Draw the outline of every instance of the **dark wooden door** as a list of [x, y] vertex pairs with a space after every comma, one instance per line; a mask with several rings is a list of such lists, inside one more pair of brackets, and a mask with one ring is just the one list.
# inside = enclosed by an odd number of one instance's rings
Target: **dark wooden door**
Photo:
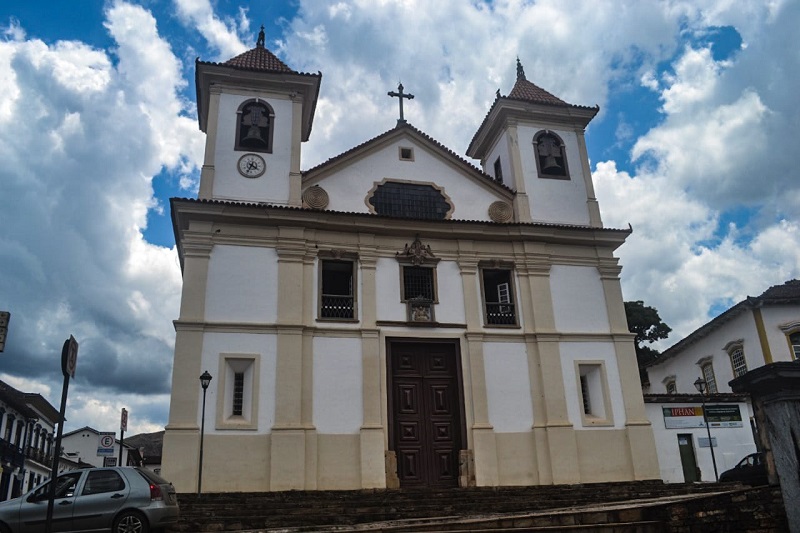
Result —
[[693, 434], [678, 434], [679, 451], [684, 477], [686, 483], [690, 483], [700, 481], [699, 470], [697, 466], [696, 458], [693, 445]]
[[462, 447], [461, 400], [458, 385], [458, 360], [455, 343], [396, 342], [390, 344], [391, 413], [392, 445], [397, 457], [398, 476], [402, 487], [425, 486], [458, 486], [459, 463], [459, 453]]

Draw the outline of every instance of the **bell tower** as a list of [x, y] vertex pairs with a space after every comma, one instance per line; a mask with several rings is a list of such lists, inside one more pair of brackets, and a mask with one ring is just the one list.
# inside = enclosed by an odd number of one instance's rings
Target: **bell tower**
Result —
[[481, 160], [483, 170], [516, 191], [514, 203], [515, 222], [537, 222], [602, 227], [598, 203], [595, 196], [584, 135], [585, 127], [599, 111], [599, 107], [586, 107], [569, 104], [527, 80], [521, 62], [517, 58], [517, 73], [515, 85], [507, 96], [501, 96], [499, 92], [489, 112], [470, 143], [466, 155]]
[[301, 206], [301, 181], [300, 166], [301, 144], [309, 139], [321, 81], [321, 73], [310, 74], [294, 71], [266, 48], [263, 25], [255, 47], [223, 63], [196, 61], [196, 85], [199, 127], [207, 136], [198, 198], [205, 199], [266, 203]]

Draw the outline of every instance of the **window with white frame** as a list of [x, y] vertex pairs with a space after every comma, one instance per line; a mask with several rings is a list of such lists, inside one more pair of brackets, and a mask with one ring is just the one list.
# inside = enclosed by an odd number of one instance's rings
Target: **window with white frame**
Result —
[[606, 426], [613, 425], [613, 414], [610, 401], [608, 383], [604, 361], [576, 361], [575, 366], [580, 404], [581, 418], [583, 426]]
[[735, 341], [737, 342], [730, 343], [725, 348], [730, 358], [733, 371], [734, 377], [739, 377], [745, 374], [748, 370], [742, 343], [741, 341]]
[[219, 387], [217, 399], [217, 408], [216, 425], [217, 429], [257, 429], [258, 389], [258, 378], [259, 354], [221, 354]]
[[707, 386], [707, 390], [709, 394], [713, 394], [718, 392], [712, 361], [707, 361], [702, 364], [701, 367], [703, 378], [706, 382]]
[[677, 394], [676, 378], [675, 374], [667, 376], [661, 381], [665, 388], [667, 394]]
[[792, 356], [794, 360], [800, 359], [800, 331], [797, 331], [788, 335], [788, 337]]
[[487, 266], [481, 268], [481, 287], [484, 303], [484, 318], [486, 326], [514, 326], [518, 325], [514, 294], [514, 280], [512, 266], [500, 266], [494, 268]]
[[707, 384], [706, 392], [711, 394], [719, 392], [718, 391], [713, 364], [713, 355], [709, 355], [699, 359], [696, 364], [700, 367], [702, 378]]

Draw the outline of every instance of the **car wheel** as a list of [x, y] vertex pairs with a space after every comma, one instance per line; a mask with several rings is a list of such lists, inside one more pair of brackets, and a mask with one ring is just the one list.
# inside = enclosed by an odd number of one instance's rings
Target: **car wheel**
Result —
[[148, 533], [149, 529], [148, 523], [144, 516], [140, 513], [135, 511], [127, 511], [122, 513], [115, 519], [113, 527], [113, 533]]

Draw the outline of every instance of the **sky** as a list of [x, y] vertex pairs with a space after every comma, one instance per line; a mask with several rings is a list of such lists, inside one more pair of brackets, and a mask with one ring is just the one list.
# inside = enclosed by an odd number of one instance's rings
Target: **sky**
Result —
[[405, 119], [462, 156], [498, 91], [507, 95], [514, 83], [518, 56], [529, 80], [570, 103], [601, 107], [585, 135], [604, 226], [634, 230], [619, 252], [624, 299], [653, 305], [674, 331], [661, 348], [669, 346], [736, 302], [800, 275], [800, 107], [795, 100], [800, 74], [800, 0], [587, 1], [569, 0], [294, 0], [290, 1], [176, 0], [0, 0], [0, 286], [0, 310], [11, 311], [7, 343], [0, 357], [0, 379], [24, 391], [40, 393], [58, 409], [61, 395], [60, 350], [71, 334], [81, 343], [75, 378], [70, 381], [65, 432], [88, 425], [102, 431], [117, 431], [121, 408], [129, 410], [128, 434], [162, 430], [168, 419], [174, 327], [179, 310], [181, 278], [169, 213], [169, 197], [196, 197], [205, 140], [196, 123], [194, 60], [222, 62], [254, 46], [260, 25], [265, 25], [266, 46], [296, 71], [324, 74], [312, 133], [302, 152], [302, 169], [309, 168], [394, 127], [398, 102], [386, 95], [400, 83], [416, 98], [405, 103]]

